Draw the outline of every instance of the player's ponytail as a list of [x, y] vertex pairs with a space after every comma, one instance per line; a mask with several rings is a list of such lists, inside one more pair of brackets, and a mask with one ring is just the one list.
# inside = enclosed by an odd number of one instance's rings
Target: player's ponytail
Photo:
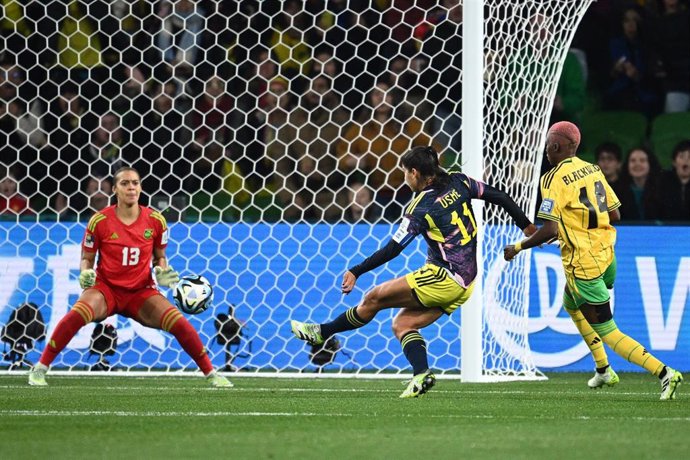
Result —
[[407, 169], [416, 169], [424, 178], [432, 178], [432, 186], [435, 188], [443, 188], [448, 185], [450, 178], [449, 174], [440, 166], [439, 161], [438, 154], [432, 146], [418, 146], [413, 148], [404, 154], [401, 159], [401, 165]]

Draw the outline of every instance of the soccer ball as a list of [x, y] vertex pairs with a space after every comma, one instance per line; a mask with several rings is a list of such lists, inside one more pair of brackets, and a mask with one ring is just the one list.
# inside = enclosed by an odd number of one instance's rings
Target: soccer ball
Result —
[[174, 295], [174, 300], [177, 307], [184, 312], [188, 314], [198, 314], [204, 311], [212, 304], [213, 294], [213, 289], [210, 283], [204, 276], [194, 275], [182, 277], [175, 288]]

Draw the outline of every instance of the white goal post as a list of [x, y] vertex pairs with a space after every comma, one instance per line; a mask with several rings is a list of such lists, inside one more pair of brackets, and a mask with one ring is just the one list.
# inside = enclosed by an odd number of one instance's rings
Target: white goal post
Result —
[[[6, 77], [0, 95], [8, 106], [0, 142], [0, 181], [7, 206], [0, 218], [0, 322], [4, 328], [0, 372], [25, 371], [47, 344], [34, 326], [41, 321], [17, 319], [18, 307], [30, 302], [38, 308], [48, 335], [79, 296], [79, 243], [89, 216], [109, 202], [112, 169], [131, 164], [142, 173], [145, 201], [165, 214], [171, 230], [168, 260], [183, 275], [204, 274], [216, 289], [212, 308], [189, 318], [219, 369], [253, 376], [399, 377], [410, 369], [389, 327], [394, 311], [385, 311], [363, 329], [337, 335], [337, 353], [319, 353], [290, 336], [289, 319], [323, 322], [354, 306], [369, 287], [407, 272], [424, 263], [426, 247], [421, 237], [389, 264], [361, 277], [355, 291], [345, 298], [338, 291], [343, 272], [386, 243], [411, 195], [402, 183], [396, 160], [412, 146], [432, 143], [443, 152], [442, 163], [507, 191], [528, 215], [533, 216], [545, 131], [562, 66], [577, 26], [593, 0], [439, 0], [355, 2], [249, 1], [67, 1], [31, 2], [3, 17], [5, 49], [0, 58]], [[527, 331], [530, 265], [526, 257], [505, 265], [501, 248], [521, 237], [506, 212], [477, 200], [473, 205], [479, 229], [479, 278], [471, 301], [458, 312], [423, 330], [431, 365], [439, 377], [474, 382], [545, 378], [532, 362]], [[112, 338], [94, 335], [95, 324], [85, 326], [53, 363], [53, 373], [116, 372], [120, 375], [196, 375], [196, 367], [171, 336], [118, 316], [105, 320], [117, 331], [117, 347], [102, 351]]]

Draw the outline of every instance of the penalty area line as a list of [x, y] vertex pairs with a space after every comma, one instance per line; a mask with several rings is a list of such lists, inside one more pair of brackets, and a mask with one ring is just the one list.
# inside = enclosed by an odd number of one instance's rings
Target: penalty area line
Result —
[[[72, 417], [108, 416], [123, 417], [351, 417], [370, 417], [419, 418], [417, 414], [357, 413], [332, 413], [296, 412], [236, 412], [220, 411], [216, 412], [172, 411], [168, 412], [160, 411], [98, 411], [88, 410], [84, 411], [72, 410], [0, 410], [0, 415], [10, 416], [41, 417], [49, 416]], [[488, 420], [545, 420], [600, 421], [608, 421], [627, 420], [649, 422], [690, 422], [690, 417], [639, 417], [585, 416], [573, 416], [569, 417], [536, 415], [532, 416], [526, 415], [500, 415], [478, 414], [427, 414], [427, 418], [449, 419]]]
[[[103, 390], [116, 393], [123, 392], [140, 391], [144, 394], [148, 391], [187, 391], [191, 390], [216, 392], [269, 393], [363, 393], [375, 394], [400, 393], [399, 389], [353, 388], [279, 388], [257, 387], [210, 388], [201, 383], [199, 387], [155, 386], [146, 385], [138, 386], [61, 385], [57, 384], [46, 387], [34, 387], [27, 385], [0, 385], [0, 390], [15, 390], [48, 391], [71, 390]], [[460, 388], [451, 390], [444, 390], [436, 387], [433, 391], [434, 394], [497, 395], [536, 395], [545, 396], [552, 395], [557, 396], [578, 394], [596, 397], [611, 396], [647, 396], [656, 392], [636, 391], [619, 391], [615, 389], [596, 391], [590, 389], [565, 391], [557, 390], [553, 391], [531, 390], [474, 390]]]

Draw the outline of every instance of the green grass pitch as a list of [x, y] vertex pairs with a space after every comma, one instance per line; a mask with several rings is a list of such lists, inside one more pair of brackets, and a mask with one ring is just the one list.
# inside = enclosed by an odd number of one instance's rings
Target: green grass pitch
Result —
[[464, 384], [454, 380], [440, 380], [429, 394], [417, 399], [401, 400], [397, 397], [404, 388], [398, 380], [233, 378], [235, 389], [209, 389], [202, 378], [158, 377], [69, 377], [49, 376], [49, 388], [28, 387], [24, 376], [0, 376], [0, 459], [162, 458], [301, 459], [506, 458], [510, 459], [641, 458], [688, 458], [690, 421], [690, 388], [681, 385], [676, 401], [659, 401], [659, 383], [647, 374], [622, 374], [619, 386], [595, 391], [585, 387], [589, 374], [558, 374], [549, 374], [549, 381], [490, 384]]

